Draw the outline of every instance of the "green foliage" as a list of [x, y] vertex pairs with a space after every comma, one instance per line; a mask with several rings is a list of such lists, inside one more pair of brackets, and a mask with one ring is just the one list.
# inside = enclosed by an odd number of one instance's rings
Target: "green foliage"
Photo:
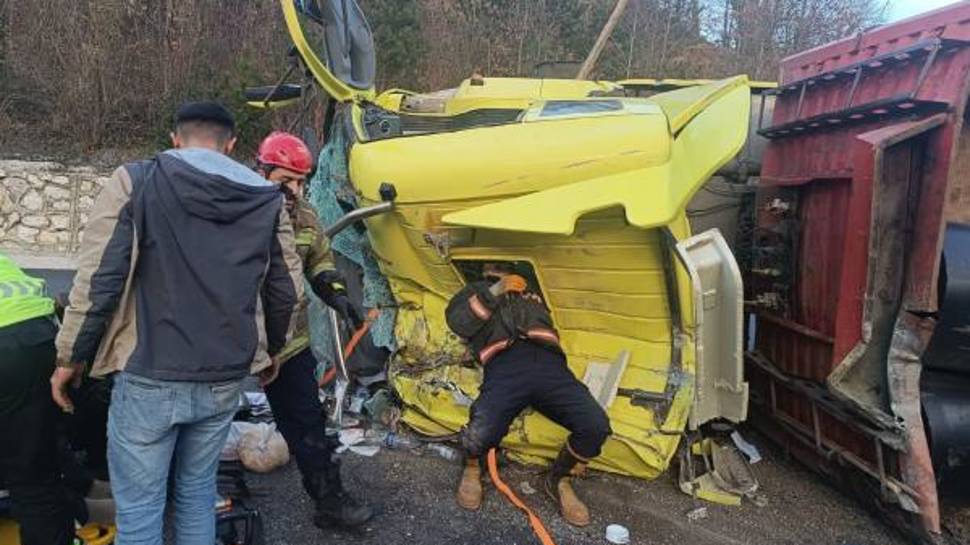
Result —
[[[53, 0], [0, 1], [0, 123], [17, 124], [16, 132], [86, 149], [145, 144], [167, 145], [173, 110], [186, 99], [218, 99], [232, 107], [238, 117], [242, 154], [247, 154], [272, 126], [287, 126], [293, 114], [268, 113], [243, 107], [242, 91], [246, 86], [271, 84], [287, 69], [288, 40], [277, 3], [262, 0], [153, 2]], [[422, 92], [453, 87], [476, 70], [487, 76], [531, 76], [536, 65], [548, 61], [583, 61], [615, 5], [617, 0], [359, 0], [374, 32], [378, 66], [377, 88], [402, 87]], [[631, 0], [594, 69], [593, 77], [608, 79], [635, 77], [718, 77], [742, 72], [760, 79], [773, 79], [779, 58], [878, 23], [887, 0]]]
[[407, 87], [420, 80], [420, 69], [426, 50], [422, 35], [421, 22], [421, 0], [362, 0], [361, 5], [368, 18], [374, 35], [377, 54], [378, 76], [378, 88]]

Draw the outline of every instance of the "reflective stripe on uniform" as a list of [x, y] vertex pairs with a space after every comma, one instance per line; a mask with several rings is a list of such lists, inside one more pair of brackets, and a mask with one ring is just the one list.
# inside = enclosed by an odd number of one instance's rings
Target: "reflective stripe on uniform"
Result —
[[481, 301], [478, 297], [478, 295], [473, 295], [468, 299], [468, 303], [473, 313], [481, 320], [488, 320], [491, 316], [491, 312]]
[[34, 318], [50, 315], [54, 312], [54, 301], [45, 294], [45, 283], [43, 279], [31, 277], [22, 271], [9, 257], [0, 252], [0, 327], [4, 327]]
[[489, 361], [494, 355], [511, 345], [511, 339], [505, 339], [500, 341], [497, 341], [483, 348], [479, 353], [479, 360], [483, 365]]
[[309, 330], [303, 330], [295, 333], [293, 337], [276, 356], [280, 361], [282, 363], [287, 361], [297, 354], [310, 347], [311, 345]]
[[8, 298], [12, 297], [35, 296], [43, 296], [44, 292], [45, 284], [43, 280], [33, 279], [28, 279], [24, 280], [12, 280], [0, 282], [0, 297]]
[[295, 239], [295, 244], [299, 246], [307, 246], [312, 245], [316, 238], [316, 231], [313, 229], [301, 229]]
[[559, 339], [557, 335], [554, 331], [544, 328], [534, 328], [526, 331], [526, 336], [531, 339], [539, 339], [554, 343], [559, 344]]

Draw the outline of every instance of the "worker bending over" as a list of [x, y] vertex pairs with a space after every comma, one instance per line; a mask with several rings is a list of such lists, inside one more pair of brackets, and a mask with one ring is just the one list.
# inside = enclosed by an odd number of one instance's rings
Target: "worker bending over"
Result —
[[[302, 298], [298, 306], [295, 331], [292, 339], [277, 356], [275, 365], [261, 377], [277, 426], [295, 457], [303, 479], [304, 488], [317, 505], [313, 523], [322, 529], [333, 524], [344, 526], [357, 526], [366, 522], [373, 516], [373, 509], [347, 494], [342, 485], [339, 462], [333, 458], [335, 448], [334, 439], [325, 435], [323, 408], [318, 396], [318, 385], [315, 378], [316, 360], [311, 350], [306, 298]], [[261, 174], [281, 189], [286, 197], [285, 204], [294, 227], [296, 250], [301, 259], [304, 276], [317, 296], [358, 328], [363, 324], [362, 318], [347, 296], [341, 277], [335, 267], [328, 240], [321, 230], [315, 211], [302, 197], [307, 176], [312, 169], [313, 161], [310, 151], [300, 139], [293, 135], [275, 131], [264, 140], [258, 149], [257, 167]]]
[[470, 283], [452, 298], [446, 310], [447, 323], [456, 334], [465, 340], [485, 371], [479, 395], [471, 407], [469, 422], [460, 435], [467, 457], [457, 496], [458, 505], [469, 510], [479, 509], [482, 499], [480, 458], [490, 449], [498, 446], [514, 418], [528, 406], [568, 429], [571, 434], [543, 480], [545, 491], [556, 501], [565, 520], [575, 526], [587, 526], [590, 521], [588, 508], [577, 496], [571, 485], [570, 476], [574, 469], [582, 469], [588, 461], [600, 454], [602, 445], [611, 432], [608, 417], [586, 387], [570, 371], [549, 311], [539, 296], [529, 290], [525, 278], [514, 273], [514, 267], [505, 263], [486, 263], [482, 269], [484, 280]]

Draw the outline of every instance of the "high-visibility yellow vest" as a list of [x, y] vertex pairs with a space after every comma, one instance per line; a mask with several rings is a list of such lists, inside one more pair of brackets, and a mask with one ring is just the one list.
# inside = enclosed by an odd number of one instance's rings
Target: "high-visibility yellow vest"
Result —
[[45, 280], [28, 276], [6, 255], [0, 253], [0, 327], [4, 327], [34, 318], [54, 314], [54, 300], [45, 294]]

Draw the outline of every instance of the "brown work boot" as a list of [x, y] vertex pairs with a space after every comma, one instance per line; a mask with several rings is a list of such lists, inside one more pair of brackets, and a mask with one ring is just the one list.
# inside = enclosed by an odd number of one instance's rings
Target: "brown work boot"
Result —
[[469, 510], [477, 510], [481, 507], [483, 492], [481, 478], [481, 469], [478, 458], [468, 457], [466, 461], [456, 496], [457, 502], [462, 508]]
[[570, 474], [576, 468], [584, 469], [585, 464], [564, 448], [552, 465], [544, 480], [544, 487], [547, 494], [558, 503], [562, 517], [571, 525], [582, 527], [589, 525], [591, 520], [589, 511], [585, 503], [580, 500], [572, 486]]
[[590, 524], [590, 514], [588, 508], [579, 498], [576, 494], [572, 486], [570, 477], [564, 477], [558, 480], [555, 492], [557, 493], [555, 497], [558, 501], [561, 515], [569, 524], [579, 527], [584, 527]]

